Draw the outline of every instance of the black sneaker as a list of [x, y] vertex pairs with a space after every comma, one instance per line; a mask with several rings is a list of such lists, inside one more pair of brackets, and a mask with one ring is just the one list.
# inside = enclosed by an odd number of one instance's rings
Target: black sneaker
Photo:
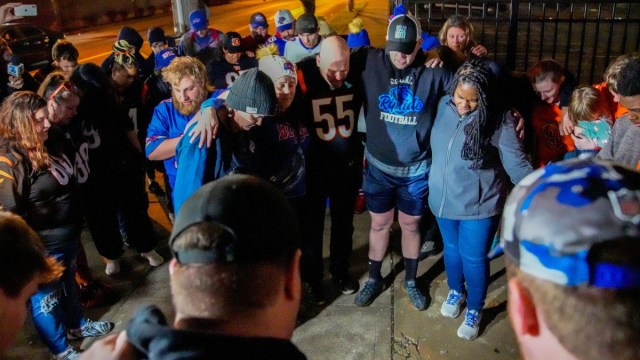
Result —
[[304, 283], [305, 294], [305, 298], [307, 302], [313, 305], [320, 306], [326, 304], [326, 298], [321, 284], [315, 284], [313, 285], [309, 283]]
[[364, 286], [356, 296], [354, 302], [355, 305], [362, 307], [369, 306], [375, 299], [384, 289], [384, 285], [382, 281], [375, 281], [370, 279], [366, 282]]
[[149, 192], [157, 196], [164, 196], [165, 194], [158, 182], [154, 181], [152, 181], [149, 185]]
[[426, 297], [422, 293], [417, 287], [415, 281], [411, 280], [403, 282], [403, 290], [407, 293], [409, 301], [411, 305], [414, 309], [418, 311], [422, 311], [426, 309]]
[[332, 276], [332, 280], [342, 294], [348, 295], [349, 294], [353, 294], [358, 291], [359, 287], [359, 282], [351, 278], [348, 274], [343, 276]]

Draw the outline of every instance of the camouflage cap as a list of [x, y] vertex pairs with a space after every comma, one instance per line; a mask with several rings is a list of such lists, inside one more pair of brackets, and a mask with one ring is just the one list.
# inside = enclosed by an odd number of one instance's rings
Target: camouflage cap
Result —
[[640, 286], [640, 266], [637, 261], [634, 265], [616, 263], [615, 259], [604, 262], [594, 260], [590, 253], [594, 246], [616, 240], [629, 241], [635, 249], [640, 245], [640, 173], [630, 169], [601, 160], [578, 158], [549, 165], [534, 172], [525, 178], [514, 188], [505, 205], [502, 219], [501, 246], [509, 260], [526, 274], [559, 284], [568, 286], [589, 285], [594, 287], [619, 289]]

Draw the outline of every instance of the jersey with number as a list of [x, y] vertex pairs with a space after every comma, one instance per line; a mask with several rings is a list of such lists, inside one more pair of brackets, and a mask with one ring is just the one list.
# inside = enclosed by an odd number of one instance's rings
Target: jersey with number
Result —
[[310, 134], [311, 140], [308, 154], [309, 162], [312, 166], [319, 163], [329, 164], [349, 164], [355, 161], [361, 162], [363, 146], [361, 137], [357, 133], [357, 120], [362, 104], [362, 95], [361, 83], [358, 78], [358, 70], [350, 71], [342, 87], [335, 89], [323, 78], [314, 58], [308, 58], [298, 63], [298, 92], [302, 93], [303, 119]]
[[220, 61], [210, 61], [207, 65], [207, 78], [211, 85], [216, 89], [226, 89], [230, 87], [240, 74], [249, 69], [257, 66], [257, 61], [253, 58], [243, 55], [240, 59], [237, 64], [231, 64], [222, 58]]
[[277, 33], [277, 36], [273, 36], [268, 39], [267, 40], [265, 44], [266, 45], [274, 44], [277, 46], [278, 50], [280, 56], [284, 56], [286, 43], [288, 42], [287, 40], [280, 38]]
[[0, 145], [0, 203], [4, 209], [20, 215], [39, 235], [45, 247], [55, 247], [77, 238], [81, 232], [82, 224], [82, 211], [78, 189], [78, 183], [74, 166], [75, 156], [74, 146], [58, 127], [51, 127], [46, 145], [49, 156], [49, 166], [46, 170], [34, 171], [26, 155], [17, 147], [10, 145], [6, 142]]

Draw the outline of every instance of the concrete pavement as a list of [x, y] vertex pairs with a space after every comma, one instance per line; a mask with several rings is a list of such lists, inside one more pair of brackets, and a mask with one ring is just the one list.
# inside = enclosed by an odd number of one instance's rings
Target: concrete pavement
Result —
[[[303, 303], [293, 341], [311, 359], [367, 359], [371, 360], [428, 359], [518, 359], [519, 355], [506, 312], [506, 294], [504, 262], [501, 257], [491, 263], [491, 280], [479, 338], [473, 341], [460, 340], [455, 333], [463, 318], [447, 319], [440, 315], [439, 309], [448, 292], [442, 254], [423, 260], [418, 269], [418, 283], [428, 296], [429, 307], [421, 313], [412, 309], [401, 286], [404, 275], [399, 246], [399, 229], [395, 226], [392, 238], [392, 248], [382, 264], [387, 288], [369, 307], [360, 308], [353, 304], [354, 295], [343, 295], [334, 288], [327, 274], [324, 284], [329, 302], [325, 306], [319, 307]], [[122, 272], [110, 277], [104, 274], [104, 266], [88, 235], [85, 231], [83, 240], [94, 275], [112, 288], [112, 293], [105, 306], [85, 310], [85, 314], [92, 319], [108, 320], [116, 323], [115, 331], [123, 330], [136, 309], [146, 304], [157, 304], [170, 319], [174, 315], [171, 304], [167, 263], [153, 269], [138, 255], [129, 249], [122, 260]], [[369, 214], [355, 215], [354, 248], [352, 274], [360, 279], [362, 285], [367, 278], [367, 262]], [[7, 359], [47, 359], [49, 354], [35, 332], [32, 322], [28, 319], [16, 346], [8, 354]], [[150, 210], [157, 233], [164, 239], [168, 238], [170, 226], [164, 207], [164, 199], [150, 195]], [[88, 339], [83, 342], [71, 342], [75, 346], [86, 349], [94, 339]], [[164, 240], [159, 251], [167, 259], [171, 256]], [[331, 219], [327, 213], [325, 230], [329, 229]], [[325, 258], [329, 247], [325, 246]], [[324, 238], [328, 240], [328, 230]]]
[[[324, 284], [329, 300], [325, 306], [317, 307], [303, 304], [293, 341], [311, 359], [511, 359], [520, 358], [506, 312], [506, 283], [503, 258], [495, 259], [491, 265], [491, 280], [479, 339], [471, 342], [459, 339], [455, 333], [463, 318], [447, 319], [440, 315], [439, 309], [448, 292], [442, 254], [420, 262], [418, 283], [428, 296], [428, 309], [422, 312], [412, 310], [400, 285], [404, 277], [402, 259], [399, 249], [399, 229], [395, 228], [389, 252], [383, 263], [383, 272], [388, 288], [368, 307], [363, 308], [353, 305], [354, 295], [343, 295], [336, 291], [327, 277]], [[116, 322], [116, 331], [123, 330], [136, 308], [148, 304], [156, 304], [171, 318], [173, 314], [170, 298], [167, 264], [152, 269], [140, 256], [129, 249], [122, 260], [122, 270], [119, 275], [110, 277], [104, 274], [104, 267], [86, 231], [83, 238], [94, 275], [112, 288], [112, 295], [106, 305], [84, 311], [89, 317]], [[388, 10], [386, 0], [356, 1], [354, 14], [345, 10], [324, 15], [340, 34], [346, 32], [348, 22], [357, 15], [363, 18], [374, 46], [383, 46], [387, 23]], [[354, 248], [352, 273], [363, 284], [367, 277], [367, 263], [369, 215], [365, 213], [355, 216]], [[28, 319], [16, 346], [8, 355], [8, 359], [48, 359], [48, 353], [35, 332], [32, 323]], [[164, 210], [164, 199], [150, 195], [150, 213], [154, 221], [156, 230], [162, 238], [161, 254], [168, 259], [170, 255], [165, 243], [171, 226]], [[88, 339], [83, 342], [74, 342], [74, 346], [87, 348], [93, 339]], [[329, 219], [327, 215], [324, 238], [328, 240]], [[329, 252], [326, 245], [325, 256]]]

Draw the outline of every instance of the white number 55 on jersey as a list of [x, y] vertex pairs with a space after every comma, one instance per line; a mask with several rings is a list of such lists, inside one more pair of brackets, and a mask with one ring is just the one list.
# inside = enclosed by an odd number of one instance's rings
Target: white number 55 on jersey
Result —
[[345, 109], [345, 103], [353, 100], [353, 95], [335, 96], [335, 112], [333, 107], [329, 106], [334, 98], [330, 98], [316, 99], [312, 101], [314, 121], [316, 124], [316, 132], [319, 138], [325, 141], [332, 141], [338, 133], [342, 138], [349, 138], [353, 132], [355, 117], [353, 109]]

